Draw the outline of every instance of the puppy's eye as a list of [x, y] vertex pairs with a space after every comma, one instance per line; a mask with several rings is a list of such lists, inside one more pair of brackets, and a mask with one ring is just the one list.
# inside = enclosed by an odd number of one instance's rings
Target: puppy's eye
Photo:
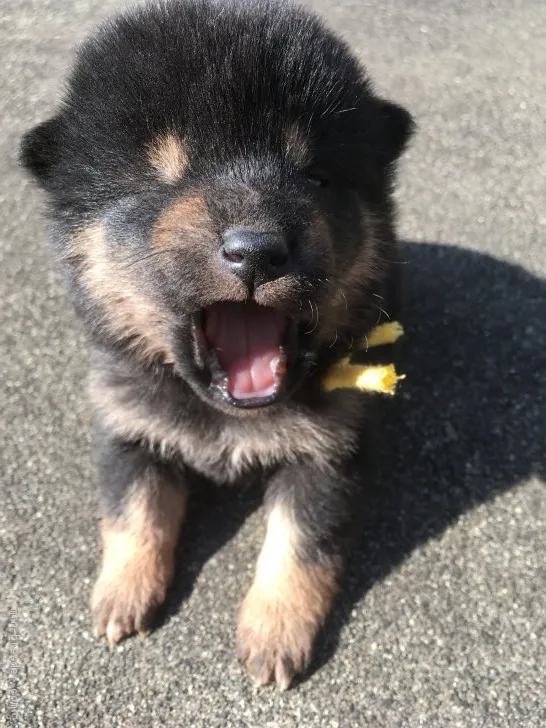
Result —
[[305, 176], [306, 181], [311, 185], [315, 187], [320, 188], [328, 186], [329, 181], [324, 175], [320, 174], [311, 174], [307, 173]]

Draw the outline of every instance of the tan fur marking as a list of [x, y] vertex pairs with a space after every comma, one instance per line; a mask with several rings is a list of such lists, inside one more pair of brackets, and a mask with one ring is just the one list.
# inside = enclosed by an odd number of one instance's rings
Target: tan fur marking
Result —
[[136, 482], [125, 503], [122, 518], [115, 520], [106, 518], [102, 524], [102, 544], [103, 548], [102, 567], [92, 595], [92, 607], [96, 635], [105, 634], [110, 644], [115, 644], [124, 636], [136, 631], [146, 631], [152, 611], [163, 602], [172, 578], [174, 567], [174, 554], [180, 527], [186, 504], [186, 493], [156, 476], [152, 481], [149, 476], [146, 482]]
[[300, 297], [305, 290], [304, 286], [296, 275], [289, 274], [261, 285], [255, 290], [254, 300], [261, 305], [266, 306], [273, 306], [279, 308], [279, 304], [284, 307], [283, 310], [286, 315], [295, 317], [299, 314], [301, 302]]
[[181, 179], [188, 165], [188, 158], [181, 140], [172, 134], [165, 134], [157, 138], [148, 148], [148, 159], [150, 164], [158, 174], [161, 180], [168, 183], [174, 183]]
[[287, 127], [285, 134], [286, 151], [288, 156], [298, 167], [302, 168], [308, 165], [311, 160], [311, 156], [308, 138], [304, 131], [298, 123], [294, 122]]
[[83, 230], [73, 239], [69, 256], [75, 260], [79, 268], [79, 279], [94, 302], [98, 304], [106, 316], [102, 324], [110, 335], [121, 341], [125, 340], [127, 347], [148, 363], [157, 358], [166, 363], [174, 361], [168, 342], [167, 325], [167, 314], [158, 303], [152, 300], [141, 291], [131, 275], [131, 267], [125, 262], [116, 258], [108, 248], [104, 227], [100, 222]]
[[152, 234], [152, 245], [157, 248], [171, 247], [175, 236], [185, 235], [196, 236], [194, 241], [196, 245], [202, 244], [206, 241], [211, 230], [211, 219], [204, 201], [198, 194], [178, 199], [159, 217], [154, 226]]
[[300, 535], [291, 515], [280, 506], [276, 506], [269, 516], [266, 537], [258, 562], [254, 582], [242, 605], [238, 631], [238, 649], [239, 655], [257, 682], [262, 685], [274, 680], [283, 689], [288, 688], [294, 675], [302, 671], [309, 659], [315, 637], [330, 609], [337, 586], [337, 568], [333, 563], [309, 564], [300, 561], [297, 554], [300, 539]]

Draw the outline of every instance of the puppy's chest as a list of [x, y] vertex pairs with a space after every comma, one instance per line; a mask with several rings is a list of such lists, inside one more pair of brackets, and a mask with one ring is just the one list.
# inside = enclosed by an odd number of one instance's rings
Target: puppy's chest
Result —
[[219, 428], [198, 430], [183, 423], [173, 426], [172, 436], [159, 445], [167, 448], [174, 444], [176, 450], [186, 463], [203, 474], [220, 482], [237, 480], [247, 472], [259, 468], [266, 470], [280, 463], [294, 462], [303, 457], [309, 457], [321, 463], [326, 463], [332, 456], [336, 449], [333, 437], [326, 432], [320, 424], [300, 417], [286, 418], [258, 423], [254, 422], [249, 426], [237, 422]]
[[234, 482], [247, 472], [257, 468], [268, 469], [281, 463], [296, 462], [303, 458], [311, 459], [319, 467], [326, 467], [344, 451], [350, 450], [356, 433], [351, 428], [340, 425], [334, 426], [330, 419], [312, 413], [290, 410], [273, 415], [265, 413], [245, 420], [224, 417], [220, 414], [211, 413], [207, 416], [198, 416], [167, 398], [148, 399], [127, 386], [114, 386], [92, 377], [90, 391], [92, 402], [102, 421], [111, 433], [129, 441], [140, 441], [167, 458], [178, 458], [198, 472], [218, 482]]

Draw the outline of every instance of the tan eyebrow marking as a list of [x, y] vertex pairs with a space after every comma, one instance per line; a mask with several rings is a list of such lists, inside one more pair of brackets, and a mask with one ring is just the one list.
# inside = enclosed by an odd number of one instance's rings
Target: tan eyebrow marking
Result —
[[157, 137], [148, 148], [148, 161], [153, 168], [158, 174], [161, 180], [171, 184], [180, 180], [188, 165], [188, 157], [181, 140], [172, 134], [165, 134]]

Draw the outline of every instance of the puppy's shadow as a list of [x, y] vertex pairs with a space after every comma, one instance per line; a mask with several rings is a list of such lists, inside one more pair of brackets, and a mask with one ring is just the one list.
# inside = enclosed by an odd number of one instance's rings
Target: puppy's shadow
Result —
[[335, 650], [340, 632], [356, 602], [362, 599], [376, 581], [381, 580], [419, 545], [444, 531], [460, 514], [535, 475], [545, 480], [546, 464], [544, 445], [546, 430], [546, 409], [544, 381], [546, 377], [546, 282], [513, 265], [454, 246], [408, 243], [405, 248], [407, 289], [403, 320], [406, 331], [400, 353], [400, 369], [408, 375], [399, 394], [386, 404], [379, 436], [380, 474], [372, 486], [360, 530], [359, 547], [353, 552], [345, 589], [318, 649], [314, 670], [324, 664]]
[[258, 483], [251, 483], [244, 487], [216, 486], [195, 476], [188, 508], [188, 514], [177, 550], [177, 565], [175, 579], [164, 606], [156, 619], [158, 628], [177, 613], [183, 601], [189, 598], [201, 571], [208, 560], [220, 549], [233, 538], [248, 516], [261, 505], [263, 498], [263, 490]]
[[[385, 398], [379, 434], [380, 475], [371, 486], [343, 591], [318, 647], [312, 671], [319, 669], [332, 655], [355, 603], [362, 599], [375, 582], [382, 579], [420, 544], [441, 533], [458, 515], [519, 483], [532, 474], [545, 478], [546, 458], [543, 447], [546, 424], [543, 381], [546, 376], [546, 282], [513, 265], [454, 246], [408, 243], [405, 247], [407, 290], [403, 320], [406, 331], [398, 365], [407, 375], [399, 394], [391, 400]], [[168, 619], [188, 596], [205, 562], [236, 533], [243, 521], [261, 502], [260, 488], [218, 489], [203, 485], [194, 499], [181, 546], [183, 557], [162, 618]]]

